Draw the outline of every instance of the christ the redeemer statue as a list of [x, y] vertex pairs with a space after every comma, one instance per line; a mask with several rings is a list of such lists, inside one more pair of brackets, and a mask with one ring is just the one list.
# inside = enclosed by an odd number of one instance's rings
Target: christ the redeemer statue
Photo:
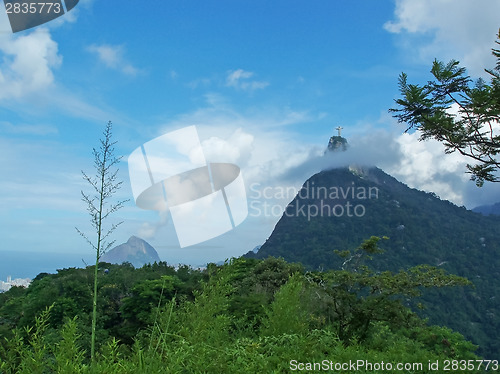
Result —
[[341, 137], [341, 129], [342, 131], [343, 127], [339, 126], [335, 129], [338, 130], [338, 136]]

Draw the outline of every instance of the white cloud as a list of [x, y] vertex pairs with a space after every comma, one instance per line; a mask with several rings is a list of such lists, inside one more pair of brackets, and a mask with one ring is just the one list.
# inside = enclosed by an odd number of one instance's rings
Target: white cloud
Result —
[[381, 119], [392, 131], [370, 129], [369, 124], [349, 138], [350, 150], [334, 157], [322, 157], [329, 139], [324, 139], [317, 144], [305, 143], [300, 135], [289, 131], [284, 124], [307, 123], [311, 119], [305, 114], [300, 115], [290, 110], [247, 115], [234, 111], [223, 101], [217, 100], [211, 107], [200, 109], [192, 113], [184, 115], [162, 127], [161, 134], [190, 125], [197, 125], [198, 132], [208, 160], [232, 162], [241, 167], [247, 188], [252, 183], [275, 186], [300, 186], [307, 178], [325, 168], [345, 166], [352, 163], [364, 165], [375, 165], [412, 187], [434, 193], [459, 205], [465, 204], [472, 207], [478, 190], [469, 187], [475, 183], [469, 181], [470, 175], [466, 173], [466, 164], [472, 161], [456, 153], [445, 154], [443, 144], [434, 140], [420, 142], [417, 133], [401, 135], [400, 126], [393, 124], [394, 120], [385, 116]]
[[399, 145], [400, 158], [395, 161], [393, 165], [388, 166], [386, 171], [395, 177], [403, 181], [411, 187], [429, 192], [433, 192], [442, 198], [449, 200], [459, 205], [465, 204], [464, 189], [470, 178], [466, 173], [465, 175], [467, 161], [464, 157], [457, 153], [445, 154], [443, 144], [435, 140], [419, 141], [419, 134], [415, 133], [411, 134], [405, 133], [393, 139]]
[[[179, 249], [173, 226], [165, 212], [159, 216], [149, 216], [143, 220], [136, 220], [130, 229], [151, 240], [154, 247], [165, 248], [164, 255], [170, 260], [178, 257], [182, 263], [188, 261], [188, 257], [213, 261], [241, 254], [263, 242], [271, 233], [283, 210], [306, 180], [314, 174], [324, 169], [355, 164], [371, 166], [376, 165], [410, 187], [432, 192], [459, 205], [464, 204], [470, 208], [478, 205], [478, 190], [465, 172], [465, 164], [470, 161], [456, 154], [446, 155], [442, 144], [436, 141], [419, 142], [417, 134], [401, 134], [400, 126], [394, 125], [391, 131], [369, 129], [370, 125], [364, 125], [364, 130], [349, 138], [350, 151], [323, 156], [328, 139], [320, 139], [314, 144], [305, 142], [301, 134], [290, 132], [287, 127], [283, 127], [283, 121], [296, 124], [310, 122], [308, 116], [295, 116], [290, 109], [256, 114], [237, 112], [219, 97], [209, 97], [210, 106], [183, 115], [161, 127], [161, 131], [156, 136], [187, 126], [196, 125], [207, 161], [236, 163], [240, 168], [246, 186], [249, 205], [249, 215], [244, 223], [226, 235], [205, 243], [185, 249]], [[284, 195], [260, 200], [259, 194], [266, 189], [270, 191], [284, 191]], [[265, 202], [270, 205], [267, 214], [254, 215], [256, 208], [263, 212]], [[386, 116], [381, 119], [388, 128], [396, 121]], [[488, 195], [491, 199], [498, 195], [498, 187], [496, 196], [492, 189], [488, 189]], [[130, 208], [135, 214], [139, 214], [139, 208]]]
[[160, 135], [182, 127], [196, 125], [199, 136], [207, 159], [220, 162], [224, 159], [228, 162], [233, 162], [242, 168], [245, 180], [249, 178], [272, 182], [278, 175], [285, 174], [290, 167], [296, 166], [307, 159], [311, 145], [304, 144], [299, 136], [289, 133], [285, 127], [289, 125], [307, 121], [308, 117], [304, 114], [288, 110], [248, 115], [237, 112], [232, 109], [220, 98], [215, 99], [211, 95], [208, 99], [211, 106], [197, 110], [192, 113], [186, 114], [161, 127]]
[[483, 68], [492, 68], [494, 60], [491, 53], [499, 27], [498, 16], [500, 12], [500, 1], [478, 0], [474, 1], [466, 0], [396, 0], [395, 20], [387, 22], [384, 27], [387, 31], [401, 35], [405, 44], [408, 53], [417, 53], [417, 57], [421, 62], [430, 64], [435, 57], [442, 60], [457, 59], [465, 66], [473, 76], [484, 76]]
[[[329, 153], [324, 158], [323, 153], [327, 143], [308, 147], [308, 153], [299, 152], [300, 157], [308, 156], [290, 165], [282, 173], [278, 173], [273, 177], [281, 183], [296, 183], [300, 181], [304, 182], [310, 176], [318, 171], [336, 167], [344, 167], [349, 165], [376, 166], [412, 188], [435, 193], [443, 199], [449, 200], [458, 205], [463, 205], [472, 208], [480, 204], [495, 202], [498, 198], [498, 190], [500, 184], [490, 184], [485, 188], [479, 189], [470, 179], [470, 174], [466, 173], [466, 164], [473, 161], [457, 153], [446, 154], [443, 144], [435, 140], [419, 141], [419, 133], [401, 133], [399, 125], [391, 126], [393, 119], [387, 119], [384, 114], [382, 119], [390, 130], [372, 129], [370, 125], [363, 125], [363, 131], [357, 132], [348, 138], [349, 148], [347, 152]], [[291, 156], [285, 152], [281, 153], [284, 159]], [[278, 141], [276, 146], [280, 147], [282, 143]], [[280, 165], [286, 165], [283, 159]]]
[[[19, 36], [6, 32], [0, 33], [0, 55], [3, 61], [0, 65], [0, 84], [2, 88], [0, 91], [0, 100], [5, 99], [18, 99], [30, 94], [42, 92], [53, 85], [54, 81], [53, 70], [61, 65], [63, 57], [58, 54], [58, 44], [52, 39], [48, 30], [42, 26], [27, 34]], [[5, 19], [0, 24], [5, 25]]]
[[7, 122], [0, 122], [0, 133], [4, 132], [12, 134], [38, 135], [58, 134], [58, 130], [55, 126], [45, 125], [40, 124], [34, 125], [29, 124], [15, 125], [11, 123]]
[[268, 86], [270, 84], [265, 81], [260, 81], [250, 80], [255, 74], [252, 72], [245, 71], [241, 69], [238, 69], [233, 71], [228, 71], [226, 79], [226, 86], [235, 88], [240, 90], [247, 91], [254, 91], [258, 89], [262, 89]]
[[[208, 95], [207, 99], [209, 106], [183, 115], [161, 127], [160, 135], [188, 126], [196, 125], [207, 162], [224, 162], [233, 163], [240, 167], [242, 176], [247, 188], [255, 182], [264, 187], [292, 183], [298, 187], [304, 182], [303, 176], [290, 176], [290, 170], [300, 165], [309, 158], [311, 145], [305, 143], [298, 135], [290, 133], [284, 125], [305, 121], [308, 117], [287, 109], [257, 114], [245, 114], [235, 111], [219, 96]], [[249, 250], [263, 241], [276, 223], [274, 218], [261, 217], [245, 225], [243, 229], [238, 228], [230, 235], [240, 235], [236, 241], [246, 243], [248, 248], [241, 246], [240, 250]], [[172, 225], [163, 215], [157, 221], [140, 223], [135, 230], [148, 238], [170, 244], [169, 256], [186, 256], [185, 252], [179, 253], [174, 239], [166, 231]], [[220, 254], [221, 259], [235, 254], [234, 241], [224, 242], [225, 238], [221, 236], [219, 245], [226, 250], [231, 251], [224, 255]], [[209, 256], [206, 252], [203, 256]]]
[[159, 230], [163, 228], [170, 222], [169, 217], [169, 211], [159, 211], [158, 213], [159, 217], [159, 221], [155, 222], [143, 222], [137, 230], [137, 235], [142, 238], [146, 240], [154, 238], [156, 234]]
[[[51, 34], [46, 26], [40, 26], [19, 34], [12, 34], [7, 15], [0, 11], [0, 99], [2, 106], [16, 112], [21, 110], [26, 113], [36, 113], [40, 108], [45, 109], [49, 106], [65, 112], [75, 117], [95, 119], [100, 121], [104, 118], [118, 118], [117, 113], [106, 108], [102, 109], [102, 103], [97, 107], [75, 95], [74, 90], [68, 89], [57, 84], [55, 73], [62, 63], [63, 59], [59, 52], [58, 44], [53, 39]], [[53, 129], [30, 125], [20, 127], [16, 123], [16, 130], [8, 130], [4, 124], [4, 131], [31, 133], [37, 132], [42, 133], [53, 132]], [[82, 5], [88, 7], [93, 0], [80, 1], [79, 6], [67, 14], [73, 13]], [[52, 22], [48, 22], [51, 28], [60, 26]], [[126, 71], [130, 73], [131, 69], [127, 67]], [[66, 20], [66, 16], [60, 18]]]
[[238, 165], [247, 163], [251, 155], [254, 140], [255, 140], [254, 136], [246, 132], [241, 127], [232, 132], [230, 136], [226, 139], [222, 139], [218, 137], [211, 137], [202, 142], [202, 145], [205, 157], [208, 162], [226, 162], [233, 163]]
[[241, 69], [236, 70], [228, 72], [226, 84], [229, 86], [237, 86], [241, 78], [242, 79], [246, 79], [251, 78], [254, 74], [255, 73], [245, 71]]
[[410, 187], [437, 194], [440, 198], [448, 200], [459, 206], [464, 205], [471, 209], [480, 204], [495, 202], [498, 198], [498, 189], [500, 185], [491, 184], [480, 190], [470, 178], [470, 174], [467, 174], [466, 164], [473, 161], [457, 153], [446, 154], [444, 145], [436, 140], [419, 141], [419, 133], [401, 133], [397, 131], [384, 131], [380, 130], [369, 135], [362, 135], [349, 140], [351, 146], [348, 152], [336, 158], [336, 165], [345, 165], [349, 163], [364, 165], [375, 165]]
[[105, 119], [113, 118], [114, 121], [118, 123], [124, 123], [128, 121], [124, 118], [122, 114], [113, 109], [108, 107], [102, 102], [97, 106], [85, 99], [80, 97], [70, 90], [64, 87], [59, 86], [58, 88], [51, 93], [49, 104], [61, 111], [67, 113], [72, 116], [79, 119], [89, 119], [101, 123]]
[[116, 70], [120, 71], [126, 75], [135, 76], [140, 71], [124, 59], [124, 47], [122, 46], [104, 44], [100, 45], [93, 44], [87, 48], [89, 52], [94, 53], [103, 64], [107, 67]]

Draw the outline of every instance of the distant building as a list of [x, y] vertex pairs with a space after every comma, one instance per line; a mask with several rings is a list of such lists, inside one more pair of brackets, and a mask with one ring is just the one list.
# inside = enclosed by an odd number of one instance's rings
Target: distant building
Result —
[[20, 278], [14, 279], [13, 280], [11, 276], [8, 276], [6, 282], [2, 281], [0, 281], [0, 292], [4, 292], [9, 290], [11, 287], [15, 286], [19, 286], [27, 288], [30, 284], [32, 280], [28, 278]]

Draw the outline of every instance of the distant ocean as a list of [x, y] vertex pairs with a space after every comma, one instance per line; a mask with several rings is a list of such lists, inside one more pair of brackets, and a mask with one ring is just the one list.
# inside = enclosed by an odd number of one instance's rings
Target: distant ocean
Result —
[[33, 279], [40, 273], [44, 272], [49, 273], [56, 273], [58, 269], [74, 267], [82, 268], [86, 265], [82, 262], [82, 258], [88, 265], [93, 264], [95, 260], [91, 252], [85, 254], [73, 253], [51, 253], [33, 252], [11, 251], [0, 251], [0, 280], [5, 281], [9, 275], [12, 279], [19, 278], [28, 278]]

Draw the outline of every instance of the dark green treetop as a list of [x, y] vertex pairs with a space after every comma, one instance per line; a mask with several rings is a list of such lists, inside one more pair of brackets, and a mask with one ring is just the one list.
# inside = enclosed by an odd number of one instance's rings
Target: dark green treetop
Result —
[[[445, 153], [457, 152], [474, 160], [472, 164], [467, 165], [468, 172], [479, 187], [486, 181], [493, 182], [500, 182], [496, 173], [500, 168], [500, 161], [498, 157], [500, 150], [500, 136], [498, 132], [500, 128], [500, 49], [492, 49], [492, 53], [497, 59], [497, 63], [494, 69], [485, 69], [489, 76], [490, 82], [480, 79], [473, 84], [464, 67], [460, 67], [458, 61], [452, 60], [446, 64], [437, 60], [433, 62], [431, 73], [435, 78], [424, 85], [408, 84], [406, 73], [401, 73], [399, 77], [399, 87], [401, 94], [401, 98], [395, 100], [397, 108], [389, 109], [399, 121], [408, 125], [407, 131], [414, 129], [421, 132], [420, 140], [435, 139], [443, 143], [446, 148]], [[500, 45], [500, 29], [496, 43]]]

